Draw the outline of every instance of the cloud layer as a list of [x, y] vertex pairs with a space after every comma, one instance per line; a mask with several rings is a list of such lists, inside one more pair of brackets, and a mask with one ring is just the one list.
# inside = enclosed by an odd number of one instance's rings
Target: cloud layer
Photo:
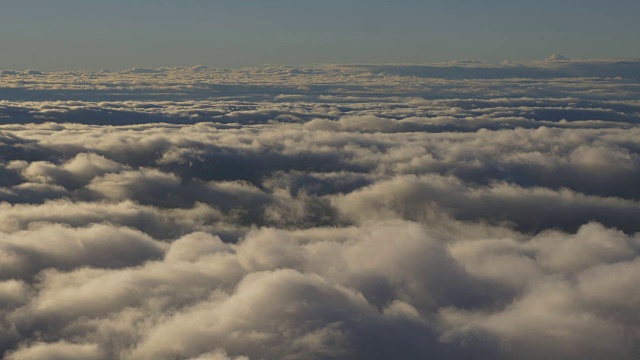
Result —
[[495, 66], [461, 63], [426, 66], [340, 66], [225, 70], [205, 68], [133, 69], [119, 73], [97, 72], [51, 73], [3, 71], [0, 75], [0, 175], [0, 349], [6, 359], [386, 359], [390, 358], [491, 359], [635, 359], [639, 357], [640, 207], [640, 105], [636, 62], [555, 62]]

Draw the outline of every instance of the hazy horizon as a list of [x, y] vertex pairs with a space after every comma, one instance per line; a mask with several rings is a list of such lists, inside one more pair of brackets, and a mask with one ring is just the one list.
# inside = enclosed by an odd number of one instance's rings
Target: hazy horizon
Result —
[[[178, 65], [172, 64], [168, 64], [153, 66], [142, 64], [132, 64], [134, 65], [118, 68], [107, 68], [103, 67], [93, 68], [60, 68], [50, 69], [29, 67], [21, 68], [0, 68], [0, 71], [13, 71], [22, 72], [32, 70], [46, 72], [82, 71], [97, 72], [103, 71], [116, 72], [120, 72], [137, 69], [152, 69], [156, 70], [167, 69], [187, 69], [201, 67], [202, 66], [213, 69], [222, 69], [262, 68], [275, 67], [310, 68], [314, 67], [347, 66], [417, 66], [505, 66], [534, 65], [548, 62], [548, 57], [543, 59], [521, 60], [510, 60], [506, 59], [499, 62], [492, 62], [480, 60], [468, 59], [452, 59], [443, 61], [431, 62], [417, 62], [413, 63], [407, 62], [353, 62], [331, 63], [307, 63], [297, 64], [275, 63], [267, 63], [251, 65], [225, 66], [217, 66], [209, 64], [198, 63]], [[566, 62], [593, 62], [626, 61], [639, 61], [640, 57], [622, 57], [620, 58], [607, 58], [581, 59], [567, 58]], [[551, 56], [559, 53], [549, 54]]]
[[496, 0], [480, 3], [473, 1], [392, 1], [376, 0], [326, 1], [322, 2], [283, 0], [265, 2], [256, 0], [211, 2], [195, 0], [154, 2], [145, 0], [100, 2], [72, 0], [9, 0], [3, 1], [0, 19], [0, 68], [36, 68], [44, 70], [86, 69], [173, 66], [204, 64], [216, 67], [254, 66], [273, 63], [291, 65], [318, 63], [431, 63], [463, 58], [498, 63], [505, 60], [526, 61], [545, 58], [553, 53], [561, 53], [570, 58], [629, 58], [640, 57], [637, 35], [640, 31], [636, 16], [640, 11], [640, 3], [628, 0], [598, 1], [518, 1]]

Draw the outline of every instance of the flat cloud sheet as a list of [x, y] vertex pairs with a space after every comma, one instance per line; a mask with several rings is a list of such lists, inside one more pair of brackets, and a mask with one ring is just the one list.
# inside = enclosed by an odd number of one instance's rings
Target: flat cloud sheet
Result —
[[638, 359], [640, 348], [640, 61], [557, 61], [496, 65], [461, 62], [425, 66], [339, 65], [297, 68], [271, 67], [228, 70], [203, 67], [150, 69], [136, 68], [121, 72], [0, 72], [0, 349], [6, 359], [575, 359]]

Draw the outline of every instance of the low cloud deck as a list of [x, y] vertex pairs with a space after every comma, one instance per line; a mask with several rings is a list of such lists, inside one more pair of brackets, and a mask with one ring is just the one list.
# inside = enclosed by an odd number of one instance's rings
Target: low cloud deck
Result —
[[121, 72], [0, 72], [0, 351], [8, 359], [329, 359], [462, 359], [639, 359], [640, 294], [640, 61], [563, 61], [534, 63], [498, 65], [462, 63], [423, 66], [339, 65], [313, 67], [132, 69]]

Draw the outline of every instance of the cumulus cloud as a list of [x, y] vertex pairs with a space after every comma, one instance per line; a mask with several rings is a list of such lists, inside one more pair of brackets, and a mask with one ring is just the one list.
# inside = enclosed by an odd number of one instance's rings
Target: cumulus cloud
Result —
[[640, 246], [640, 111], [637, 61], [574, 61], [555, 56], [554, 61], [497, 65], [467, 61], [430, 65], [338, 65], [296, 68], [284, 66], [228, 70], [199, 66], [187, 68], [135, 68], [119, 72], [0, 72], [0, 166], [0, 351], [5, 359], [386, 359], [390, 358], [489, 359], [638, 359]]
[[14, 352], [9, 352], [6, 358], [9, 360], [29, 360], [52, 359], [97, 359], [103, 359], [105, 358], [97, 346], [90, 344], [86, 345], [82, 344], [75, 344], [64, 342], [60, 342], [58, 343], [49, 344], [43, 343], [37, 343], [28, 347], [22, 347]]
[[124, 267], [138, 264], [146, 260], [161, 256], [163, 244], [156, 242], [143, 233], [124, 228], [120, 229], [105, 225], [94, 225], [87, 228], [71, 228], [56, 224], [37, 223], [33, 222], [28, 229], [1, 236], [0, 241], [3, 272], [0, 276], [4, 279], [21, 278], [30, 278], [46, 268], [67, 269], [84, 266], [90, 266], [114, 268]]

